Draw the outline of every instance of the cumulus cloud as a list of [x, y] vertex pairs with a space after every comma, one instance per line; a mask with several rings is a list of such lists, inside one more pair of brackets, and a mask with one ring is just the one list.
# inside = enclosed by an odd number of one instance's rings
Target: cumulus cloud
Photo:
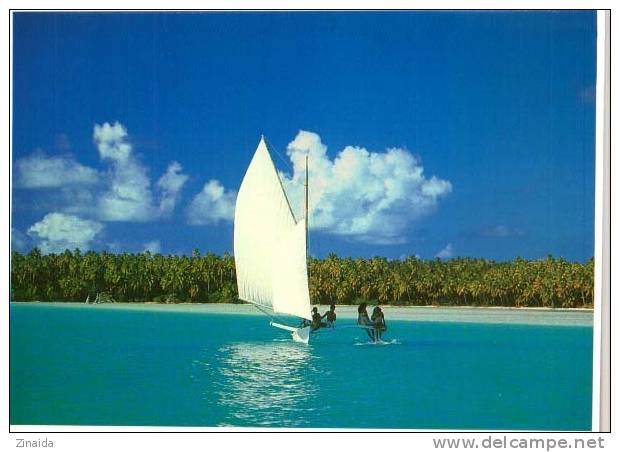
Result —
[[133, 156], [132, 147], [127, 141], [127, 132], [124, 126], [117, 122], [113, 126], [108, 123], [94, 125], [93, 138], [102, 160], [110, 163], [111, 167], [106, 189], [99, 198], [98, 207], [100, 218], [105, 221], [146, 221], [154, 219], [153, 198], [150, 186], [150, 181], [145, 167]]
[[454, 253], [453, 244], [449, 243], [435, 255], [436, 258], [445, 259], [447, 259], [453, 257]]
[[182, 173], [182, 167], [178, 162], [174, 161], [168, 166], [166, 173], [158, 180], [157, 185], [161, 194], [159, 206], [160, 215], [167, 216], [173, 211], [182, 189], [184, 185], [188, 180], [188, 176]]
[[133, 153], [133, 148], [129, 142], [126, 128], [121, 124], [117, 122], [113, 124], [94, 125], [93, 138], [102, 160], [111, 164], [106, 189], [99, 197], [98, 204], [98, 214], [100, 219], [106, 221], [151, 221], [163, 216], [169, 216], [174, 209], [182, 189], [188, 177], [182, 173], [182, 166], [177, 162], [172, 162], [163, 176], [157, 181], [159, 200], [158, 204], [151, 187], [151, 182], [146, 168]]
[[107, 122], [101, 125], [95, 124], [93, 132], [93, 138], [102, 159], [109, 159], [113, 161], [123, 161], [129, 159], [132, 153], [132, 147], [127, 141], [127, 131], [125, 127], [118, 122], [111, 124]]
[[25, 189], [50, 189], [41, 191], [37, 199], [37, 205], [45, 206], [54, 211], [84, 216], [101, 221], [150, 221], [170, 216], [179, 200], [182, 189], [188, 179], [179, 163], [174, 161], [170, 163], [166, 171], [159, 179], [154, 190], [146, 167], [134, 153], [125, 127], [118, 122], [112, 123], [94, 124], [93, 140], [102, 162], [107, 165], [107, 170], [99, 171], [80, 164], [71, 156], [50, 156], [42, 151], [38, 151], [27, 157], [17, 160], [15, 164], [17, 187]]
[[31, 155], [21, 159], [16, 162], [17, 181], [18, 187], [31, 189], [48, 188], [55, 188], [74, 185], [92, 185], [98, 183], [98, 174], [96, 170], [82, 165], [76, 161], [72, 156], [48, 156], [44, 151], [37, 151]]
[[[327, 155], [327, 148], [318, 134], [302, 130], [287, 146], [287, 153], [293, 165], [292, 174], [279, 173], [296, 218], [303, 218], [305, 169], [306, 155], [309, 159], [309, 190], [310, 228], [347, 237], [353, 240], [381, 244], [393, 244], [407, 242], [406, 231], [412, 223], [433, 211], [441, 198], [452, 191], [451, 183], [434, 176], [427, 178], [420, 160], [405, 149], [390, 148], [383, 152], [372, 152], [363, 147], [347, 146], [332, 159]], [[236, 192], [227, 190], [216, 180], [210, 180], [192, 201], [186, 212], [189, 224], [208, 224], [233, 220]]]
[[153, 254], [157, 254], [161, 252], [161, 244], [160, 240], [154, 240], [148, 242], [143, 245], [143, 252], [147, 251]]
[[38, 246], [43, 253], [58, 253], [62, 252], [66, 249], [71, 249], [79, 248], [83, 250], [89, 249], [92, 242], [95, 238], [103, 229], [103, 225], [99, 222], [83, 219], [77, 216], [64, 214], [59, 212], [54, 212], [48, 214], [40, 221], [31, 226], [28, 230], [28, 234], [36, 240]]
[[54, 210], [60, 211], [64, 213], [85, 216], [92, 218], [99, 219], [99, 214], [97, 205], [98, 201], [99, 191], [92, 187], [74, 186], [66, 186], [53, 193], [48, 193], [48, 197], [51, 201], [48, 205]]
[[433, 211], [440, 199], [452, 191], [451, 182], [434, 177], [426, 178], [420, 160], [405, 149], [391, 147], [384, 152], [374, 152], [358, 146], [347, 146], [332, 159], [327, 154], [327, 148], [316, 133], [301, 130], [287, 148], [287, 153], [293, 164], [293, 175], [284, 175], [283, 182], [297, 218], [302, 218], [303, 198], [303, 186], [305, 175], [305, 156], [309, 156], [309, 169], [310, 187], [309, 191], [310, 227], [360, 241], [383, 244], [404, 243], [407, 239], [403, 234], [412, 223]]
[[[363, 242], [389, 244], [407, 242], [407, 233], [415, 222], [435, 210], [440, 199], [452, 191], [451, 183], [436, 176], [426, 176], [420, 159], [405, 149], [392, 147], [378, 153], [360, 146], [346, 146], [331, 159], [319, 134], [301, 130], [287, 146], [287, 153], [293, 165], [292, 174], [280, 174], [297, 218], [302, 218], [305, 157], [309, 155], [311, 228]], [[49, 209], [66, 220], [70, 218], [91, 222], [89, 230], [93, 231], [100, 221], [152, 221], [169, 216], [175, 209], [188, 178], [179, 162], [171, 162], [162, 176], [153, 184], [146, 167], [135, 153], [126, 128], [119, 122], [112, 123], [94, 124], [93, 140], [102, 161], [108, 167], [100, 172], [82, 165], [70, 157], [52, 157], [39, 153], [16, 162], [19, 183], [25, 188], [53, 188], [55, 205]], [[236, 191], [227, 189], [217, 180], [209, 180], [191, 201], [186, 210], [187, 223], [197, 225], [215, 224], [233, 219]], [[54, 239], [42, 229], [47, 223], [39, 222], [31, 227], [29, 234], [36, 237], [50, 249], [61, 243], [61, 239]], [[76, 239], [71, 243], [90, 243], [91, 239]]]
[[236, 196], [236, 191], [230, 190], [226, 190], [218, 180], [210, 180], [204, 186], [201, 192], [196, 195], [191, 202], [186, 211], [188, 224], [197, 225], [215, 224], [222, 221], [232, 221], [234, 215], [234, 211]]

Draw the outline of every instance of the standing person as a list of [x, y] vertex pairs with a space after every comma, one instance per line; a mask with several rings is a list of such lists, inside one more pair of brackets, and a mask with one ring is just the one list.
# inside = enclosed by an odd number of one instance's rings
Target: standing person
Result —
[[374, 324], [369, 317], [367, 310], [367, 303], [363, 302], [358, 307], [358, 318], [357, 323], [362, 326], [367, 327], [363, 329], [365, 329], [370, 339], [374, 342], [376, 341], [376, 330], [373, 328]]
[[326, 325], [329, 327], [334, 327], [337, 316], [335, 312], [336, 305], [332, 304], [330, 306], [330, 310], [325, 312], [321, 318], [321, 319], [326, 318]]
[[373, 309], [373, 313], [371, 319], [376, 328], [376, 335], [378, 340], [381, 340], [382, 335], [387, 329], [384, 316], [382, 310], [378, 305]]

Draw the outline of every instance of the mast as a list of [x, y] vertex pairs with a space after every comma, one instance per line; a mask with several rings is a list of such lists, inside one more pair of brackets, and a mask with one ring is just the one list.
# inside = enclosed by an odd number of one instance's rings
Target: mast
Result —
[[306, 246], [306, 255], [308, 255], [308, 248], [309, 250], [308, 241], [308, 209], [309, 211], [308, 204], [308, 155], [306, 155], [305, 162], [306, 160], [305, 177], [305, 224]]

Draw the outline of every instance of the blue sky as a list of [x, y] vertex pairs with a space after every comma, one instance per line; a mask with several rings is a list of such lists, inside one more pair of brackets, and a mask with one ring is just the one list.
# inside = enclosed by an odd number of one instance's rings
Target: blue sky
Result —
[[314, 200], [310, 249], [313, 255], [387, 256], [393, 259], [412, 254], [424, 258], [463, 256], [508, 260], [518, 256], [535, 259], [551, 254], [571, 260], [585, 260], [593, 256], [594, 154], [595, 12], [456, 12], [84, 14], [18, 13], [13, 18], [13, 248], [24, 252], [37, 245], [47, 252], [70, 248], [136, 252], [146, 248], [164, 253], [190, 253], [193, 248], [220, 253], [232, 250], [232, 216], [235, 194], [262, 132], [266, 136], [294, 203], [300, 193], [299, 156], [311, 154], [311, 196]]

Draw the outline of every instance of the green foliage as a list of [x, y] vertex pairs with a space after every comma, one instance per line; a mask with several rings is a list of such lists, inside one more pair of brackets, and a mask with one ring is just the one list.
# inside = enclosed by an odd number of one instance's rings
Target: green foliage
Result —
[[[401, 305], [554, 307], [561, 308], [592, 307], [594, 262], [591, 258], [586, 264], [570, 262], [550, 256], [543, 260], [530, 261], [518, 258], [511, 262], [495, 262], [483, 259], [458, 258], [446, 261], [435, 260], [425, 261], [411, 257], [404, 260], [390, 260], [380, 257], [365, 259], [342, 258], [330, 253], [324, 260], [309, 258], [310, 295], [313, 303], [328, 304], [358, 304], [362, 302]], [[147, 252], [138, 254], [82, 253], [78, 250], [43, 256], [36, 247], [28, 255], [12, 252], [11, 283], [12, 299], [18, 301], [67, 301], [84, 302], [88, 295], [92, 301], [97, 293], [106, 293], [119, 302], [143, 302], [152, 301], [164, 303], [191, 302], [238, 303], [234, 260], [231, 255], [202, 254], [195, 249], [190, 256], [164, 256]]]

